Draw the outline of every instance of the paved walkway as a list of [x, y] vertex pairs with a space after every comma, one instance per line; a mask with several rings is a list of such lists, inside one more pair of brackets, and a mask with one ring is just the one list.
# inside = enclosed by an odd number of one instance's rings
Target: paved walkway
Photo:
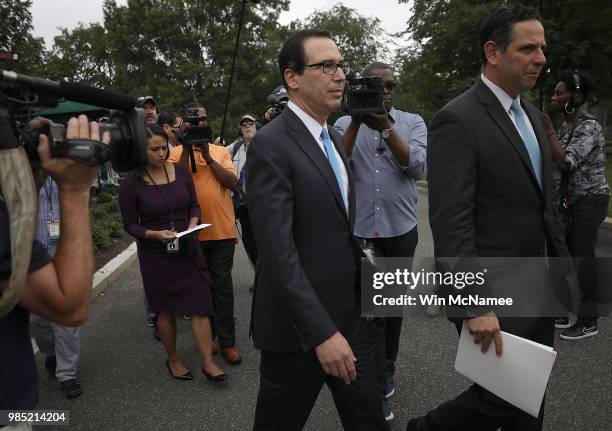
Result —
[[[251, 429], [258, 385], [258, 352], [254, 350], [248, 336], [251, 297], [247, 290], [254, 275], [240, 246], [236, 255], [234, 273], [238, 343], [245, 359], [239, 367], [222, 364], [231, 381], [223, 388], [212, 387], [199, 371], [199, 357], [187, 320], [179, 319], [178, 349], [185, 363], [194, 372], [196, 379], [190, 382], [180, 382], [170, 378], [164, 364], [165, 355], [161, 344], [152, 338], [152, 330], [144, 324], [141, 281], [137, 263], [133, 265], [93, 302], [90, 320], [82, 327], [82, 347], [80, 377], [85, 393], [76, 400], [65, 400], [56, 383], [41, 372], [41, 398], [38, 409], [66, 409], [70, 411], [71, 429], [86, 430], [200, 430], [223, 431]], [[557, 341], [555, 349], [559, 352], [548, 391], [545, 424], [545, 430], [612, 430], [612, 323], [610, 319], [601, 319], [599, 336], [577, 342]], [[456, 329], [444, 318], [431, 319], [420, 317], [405, 319], [397, 369], [397, 391], [391, 402], [396, 418], [392, 423], [392, 430], [404, 430], [408, 418], [423, 413], [458, 393], [470, 383], [453, 370], [457, 341]], [[342, 429], [328, 390], [324, 388], [306, 426], [306, 430], [331, 431]], [[427, 218], [426, 192], [421, 191], [419, 208], [420, 238], [417, 255], [432, 256], [433, 249]], [[612, 232], [603, 232], [599, 253], [612, 257]], [[39, 353], [37, 359], [42, 372], [42, 359]]]

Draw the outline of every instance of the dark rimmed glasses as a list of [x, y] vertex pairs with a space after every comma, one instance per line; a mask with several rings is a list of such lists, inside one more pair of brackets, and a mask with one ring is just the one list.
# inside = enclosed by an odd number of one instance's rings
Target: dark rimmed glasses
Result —
[[325, 60], [318, 63], [309, 64], [298, 67], [295, 69], [303, 69], [308, 67], [312, 67], [321, 68], [322, 72], [327, 75], [334, 75], [337, 71], [338, 68], [341, 68], [346, 75], [349, 72], [350, 68], [348, 64], [343, 62], [338, 63], [333, 60]]

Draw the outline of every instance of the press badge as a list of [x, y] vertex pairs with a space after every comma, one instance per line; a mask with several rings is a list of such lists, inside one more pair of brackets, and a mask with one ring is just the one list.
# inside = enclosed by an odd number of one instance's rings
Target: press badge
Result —
[[47, 226], [50, 240], [58, 240], [60, 236], [60, 223], [55, 221], [51, 221], [47, 223]]
[[175, 238], [174, 240], [168, 243], [167, 244], [167, 252], [170, 253], [180, 253], [179, 238]]

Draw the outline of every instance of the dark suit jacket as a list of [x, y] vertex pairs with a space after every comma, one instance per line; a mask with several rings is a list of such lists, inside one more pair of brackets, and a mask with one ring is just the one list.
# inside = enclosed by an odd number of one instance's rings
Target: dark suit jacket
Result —
[[428, 143], [428, 167], [429, 213], [434, 242], [435, 255], [441, 257], [486, 256], [536, 257], [545, 255], [544, 244], [548, 245], [548, 256], [567, 256], [568, 252], [559, 227], [551, 191], [551, 156], [547, 138], [538, 110], [522, 99], [522, 105], [533, 127], [541, 151], [543, 187], [539, 187], [527, 150], [516, 128], [495, 95], [479, 78], [473, 87], [447, 104], [435, 117], [430, 128]]
[[259, 253], [256, 269], [252, 316], [252, 331], [255, 347], [266, 351], [295, 351], [312, 349], [339, 330], [346, 336], [353, 319], [358, 312], [357, 299], [359, 248], [352, 235], [354, 223], [355, 201], [352, 175], [341, 144], [342, 139], [332, 126], [327, 128], [347, 171], [349, 183], [349, 218], [346, 211], [334, 173], [324, 153], [299, 118], [287, 107], [279, 117], [258, 131], [249, 149], [247, 157], [247, 203], [255, 238]]

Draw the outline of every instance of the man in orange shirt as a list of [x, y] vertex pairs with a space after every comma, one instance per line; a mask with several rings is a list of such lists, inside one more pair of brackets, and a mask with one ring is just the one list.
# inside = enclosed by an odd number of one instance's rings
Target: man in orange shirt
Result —
[[236, 172], [228, 152], [224, 147], [206, 144], [202, 146], [194, 146], [194, 157], [197, 171], [193, 173], [189, 160], [188, 152], [183, 145], [172, 148], [168, 161], [181, 164], [191, 172], [194, 181], [197, 199], [201, 208], [200, 223], [210, 223], [212, 226], [202, 230], [199, 235], [200, 243], [214, 283], [213, 291], [215, 308], [214, 325], [222, 354], [229, 364], [238, 364], [243, 359], [235, 345], [234, 298], [232, 276], [233, 259], [237, 237], [234, 212], [230, 192], [237, 184]]

